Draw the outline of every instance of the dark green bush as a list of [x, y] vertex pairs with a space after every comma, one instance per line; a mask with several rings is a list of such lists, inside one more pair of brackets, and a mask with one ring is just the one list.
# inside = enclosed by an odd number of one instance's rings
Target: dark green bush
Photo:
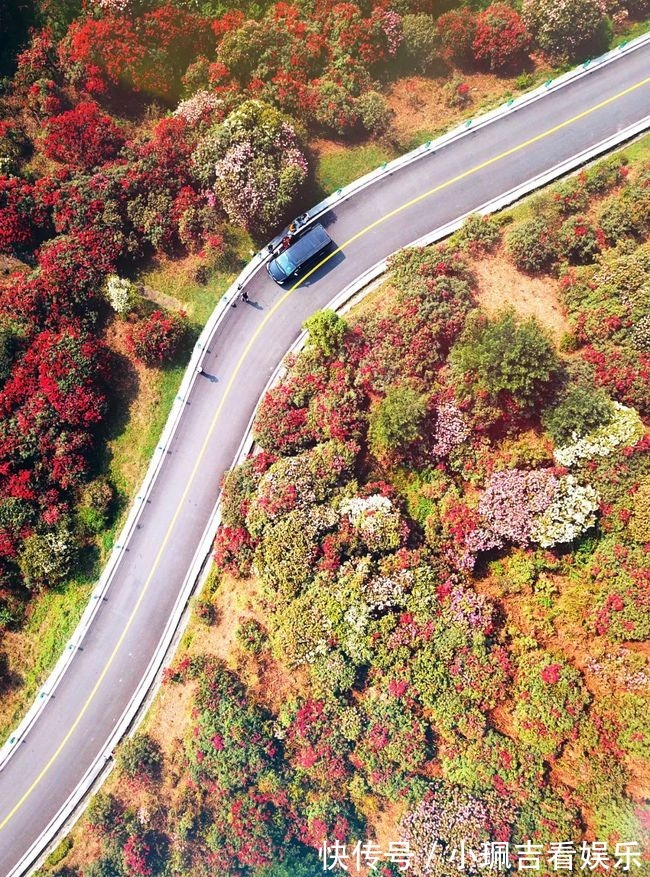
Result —
[[144, 778], [153, 779], [158, 775], [162, 762], [162, 754], [157, 743], [146, 733], [138, 732], [123, 742], [118, 754], [117, 763], [120, 769], [127, 777], [140, 779]]
[[546, 217], [538, 216], [518, 224], [513, 228], [507, 237], [507, 250], [518, 268], [529, 273], [534, 273], [547, 270], [559, 259], [559, 242]]
[[614, 415], [615, 409], [609, 396], [602, 389], [579, 384], [569, 388], [559, 401], [545, 410], [543, 414], [543, 424], [557, 445], [569, 444], [575, 436], [579, 438], [610, 422]]

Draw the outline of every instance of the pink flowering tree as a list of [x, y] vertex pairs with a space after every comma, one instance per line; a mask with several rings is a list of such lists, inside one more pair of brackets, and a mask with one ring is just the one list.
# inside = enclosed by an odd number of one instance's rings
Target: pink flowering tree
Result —
[[558, 486], [558, 479], [548, 470], [523, 471], [519, 470], [509, 470], [493, 473], [479, 503], [479, 511], [491, 531], [500, 539], [521, 544], [527, 544], [533, 532], [536, 520], [550, 506]]
[[[454, 850], [457, 862], [463, 843], [465, 849], [479, 851], [483, 843], [491, 841], [509, 841], [515, 814], [513, 803], [509, 798], [492, 792], [483, 792], [474, 796], [458, 786], [436, 781], [416, 805], [407, 812], [401, 824], [401, 834], [415, 852], [410, 871], [416, 877], [439, 877], [452, 873], [453, 863], [449, 864], [449, 858]], [[466, 866], [465, 874], [480, 873], [478, 864], [470, 861]]]
[[307, 176], [308, 166], [296, 129], [281, 113], [260, 101], [252, 100], [245, 103], [209, 131], [201, 141], [193, 156], [195, 173], [201, 183], [210, 187], [232, 222], [242, 225], [253, 232], [263, 234], [275, 228], [288, 215]]

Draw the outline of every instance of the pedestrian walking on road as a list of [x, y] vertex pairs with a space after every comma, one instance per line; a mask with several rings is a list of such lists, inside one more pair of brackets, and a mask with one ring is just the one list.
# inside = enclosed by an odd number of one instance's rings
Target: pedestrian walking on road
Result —
[[246, 303], [250, 302], [249, 301], [249, 297], [248, 294], [246, 290], [243, 290], [240, 295], [240, 300]]

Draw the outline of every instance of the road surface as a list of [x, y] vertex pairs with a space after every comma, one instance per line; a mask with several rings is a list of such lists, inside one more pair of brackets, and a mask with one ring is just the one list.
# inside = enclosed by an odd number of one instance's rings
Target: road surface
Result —
[[142, 516], [119, 563], [109, 589], [80, 650], [76, 652], [54, 694], [0, 773], [0, 875], [19, 874], [16, 865], [64, 805], [104, 746], [131, 699], [156, 649], [215, 503], [221, 476], [232, 462], [260, 394], [285, 352], [298, 336], [302, 322], [381, 258], [614, 134], [650, 114], [650, 44], [646, 45], [572, 82], [368, 186], [321, 218], [333, 240], [344, 249], [288, 296], [260, 270], [247, 285], [250, 304], [239, 303], [217, 327], [202, 365], [205, 373], [196, 380]]

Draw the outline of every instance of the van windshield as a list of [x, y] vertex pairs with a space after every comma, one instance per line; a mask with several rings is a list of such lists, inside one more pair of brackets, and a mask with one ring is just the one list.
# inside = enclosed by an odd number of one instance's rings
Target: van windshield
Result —
[[288, 277], [291, 274], [296, 270], [296, 266], [291, 260], [286, 252], [276, 257], [275, 262]]

